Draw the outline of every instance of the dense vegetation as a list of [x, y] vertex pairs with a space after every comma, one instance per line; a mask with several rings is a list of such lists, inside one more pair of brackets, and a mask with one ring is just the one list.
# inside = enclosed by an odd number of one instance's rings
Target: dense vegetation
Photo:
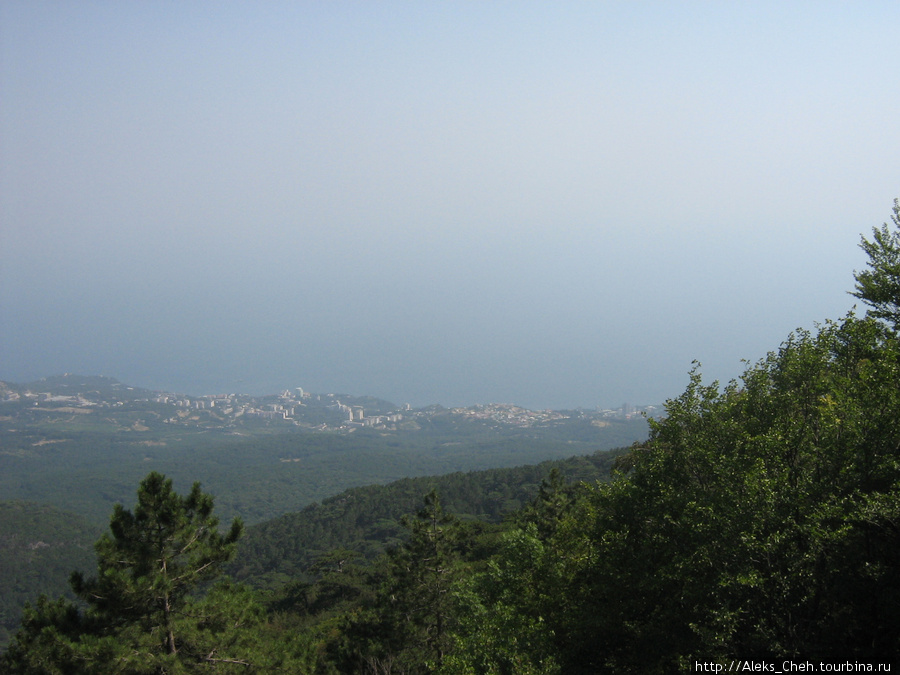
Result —
[[[186, 499], [173, 494], [170, 483], [153, 473], [142, 482], [134, 515], [117, 508], [109, 535], [98, 542], [98, 577], [73, 576], [73, 588], [85, 604], [41, 599], [28, 613], [2, 664], [11, 673], [77, 672], [178, 673], [200, 671], [322, 673], [664, 673], [693, 671], [697, 662], [770, 659], [851, 664], [890, 663], [900, 651], [900, 317], [900, 295], [872, 294], [858, 273], [858, 297], [873, 306], [874, 315], [830, 321], [812, 331], [799, 331], [729, 385], [704, 384], [697, 366], [684, 393], [666, 404], [666, 418], [652, 422], [650, 439], [618, 457], [611, 481], [567, 482], [560, 471], [550, 471], [533, 500], [504, 519], [456, 517], [436, 488], [424, 493], [418, 511], [402, 519], [403, 537], [395, 537], [393, 510], [372, 500], [372, 519], [352, 504], [365, 495], [320, 505], [327, 517], [308, 512], [302, 527], [341, 526], [348, 535], [281, 586], [252, 591], [231, 582], [200, 582], [233, 553], [239, 522], [225, 535], [212, 536], [211, 501], [195, 487]], [[900, 206], [895, 206], [896, 231], [869, 243], [870, 267], [900, 289]], [[248, 548], [253, 574], [275, 569], [290, 578], [292, 568], [266, 567], [265, 558], [294, 557], [292, 520], [282, 520], [268, 532], [279, 541]], [[394, 545], [370, 561], [353, 547], [378, 529], [381, 518]], [[500, 497], [467, 512], [488, 516]]]
[[475, 528], [478, 523], [498, 524], [528, 505], [537, 497], [543, 480], [553, 471], [569, 482], [592, 482], [606, 479], [616, 458], [624, 451], [617, 450], [517, 467], [405, 479], [383, 486], [368, 486], [352, 489], [293, 513], [250, 527], [229, 570], [231, 577], [256, 587], [275, 587], [288, 580], [306, 580], [315, 561], [332, 550], [353, 550], [356, 555], [371, 561], [402, 541], [406, 535], [403, 518], [421, 507], [423, 495], [433, 491], [438, 493], [445, 508]]
[[22, 608], [26, 601], [34, 600], [38, 589], [53, 596], [67, 593], [69, 589], [66, 581], [73, 568], [88, 569], [94, 561], [93, 544], [102, 531], [75, 514], [63, 512], [48, 505], [17, 501], [0, 502], [0, 617], [0, 645], [5, 645], [20, 622]]
[[[518, 467], [405, 479], [383, 486], [371, 485], [351, 489], [295, 512], [248, 527], [234, 560], [226, 569], [234, 578], [257, 588], [279, 588], [289, 581], [312, 579], [307, 571], [323, 553], [340, 548], [351, 548], [367, 559], [375, 558], [403, 537], [402, 517], [418, 508], [424, 494], [435, 488], [443, 495], [452, 509], [464, 519], [500, 523], [503, 517], [527, 504], [537, 495], [541, 481], [554, 467], [571, 481], [605, 479], [618, 450]], [[4, 647], [20, 623], [24, 604], [43, 593], [52, 597], [64, 594], [74, 600], [68, 582], [72, 569], [90, 569], [94, 559], [92, 545], [102, 530], [76, 515], [49, 506], [23, 502], [0, 502], [0, 631], [0, 648]]]

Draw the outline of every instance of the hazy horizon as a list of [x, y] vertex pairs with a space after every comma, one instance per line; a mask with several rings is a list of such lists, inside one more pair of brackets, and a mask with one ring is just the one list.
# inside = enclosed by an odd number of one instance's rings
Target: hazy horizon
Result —
[[8, 1], [0, 8], [0, 380], [26, 382], [66, 372], [109, 376], [133, 386], [197, 394], [237, 391], [260, 395], [290, 388], [373, 396], [416, 406], [507, 402], [535, 409], [655, 404], [682, 393], [693, 360], [701, 361], [705, 380], [729, 381], [782, 342], [793, 329], [841, 317], [853, 307], [853, 271], [866, 265], [858, 238], [889, 219], [894, 198], [900, 196], [900, 48], [894, 35], [900, 16], [898, 3], [538, 3], [269, 2], [265, 3], [57, 3]]

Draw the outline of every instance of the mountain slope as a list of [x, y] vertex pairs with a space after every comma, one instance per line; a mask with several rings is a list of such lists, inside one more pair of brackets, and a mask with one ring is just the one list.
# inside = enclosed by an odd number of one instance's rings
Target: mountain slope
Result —
[[605, 480], [614, 462], [626, 450], [614, 450], [530, 465], [481, 471], [402, 479], [386, 485], [372, 485], [351, 489], [303, 509], [248, 528], [229, 572], [238, 580], [258, 586], [276, 586], [291, 577], [303, 576], [317, 557], [332, 549], [348, 548], [372, 559], [404, 535], [399, 519], [420, 509], [424, 495], [433, 489], [437, 490], [446, 509], [462, 519], [496, 523], [534, 499], [542, 482], [554, 467], [570, 482]]
[[25, 602], [34, 601], [41, 592], [53, 598], [69, 592], [68, 578], [74, 569], [91, 570], [95, 565], [93, 544], [101, 532], [78, 515], [63, 511], [47, 505], [20, 501], [2, 501], [0, 505], [0, 616], [0, 645], [5, 645], [10, 635], [18, 625]]

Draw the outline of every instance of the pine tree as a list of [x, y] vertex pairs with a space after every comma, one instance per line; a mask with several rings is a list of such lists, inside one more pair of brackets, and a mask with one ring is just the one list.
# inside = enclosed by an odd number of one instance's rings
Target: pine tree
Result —
[[218, 519], [212, 515], [214, 499], [201, 491], [199, 483], [195, 483], [187, 498], [173, 492], [171, 480], [153, 471], [141, 483], [138, 492], [138, 503], [133, 513], [116, 504], [110, 525], [111, 534], [105, 534], [95, 546], [98, 557], [98, 575], [87, 580], [77, 571], [71, 581], [74, 592], [111, 625], [137, 620], [159, 636], [167, 653], [174, 654], [179, 650], [174, 629], [174, 620], [184, 604], [187, 594], [199, 583], [215, 576], [220, 565], [232, 557], [243, 527], [237, 518], [225, 536], [218, 532]]
[[424, 507], [412, 518], [404, 518], [403, 522], [410, 532], [410, 538], [405, 545], [393, 551], [392, 560], [393, 588], [391, 598], [395, 614], [401, 618], [401, 625], [409, 644], [421, 652], [423, 661], [440, 667], [448, 645], [448, 629], [451, 618], [449, 593], [453, 578], [455, 555], [453, 549], [459, 528], [455, 517], [443, 510], [438, 494], [433, 489], [424, 499]]
[[249, 665], [247, 661], [220, 653], [222, 645], [235, 645], [235, 630], [260, 618], [249, 599], [231, 603], [228, 598], [243, 593], [227, 586], [214, 590], [215, 603], [192, 596], [198, 585], [215, 577], [222, 563], [232, 557], [243, 527], [237, 518], [225, 534], [219, 532], [217, 518], [213, 516], [213, 497], [202, 492], [198, 482], [184, 498], [172, 490], [172, 481], [153, 471], [140, 483], [137, 504], [133, 512], [116, 505], [110, 524], [110, 533], [102, 536], [95, 546], [98, 564], [97, 575], [87, 579], [78, 571], [70, 577], [73, 590], [86, 606], [84, 612], [64, 599], [52, 603], [43, 597], [36, 606], [27, 609], [23, 625], [1, 664], [10, 672], [35, 673], [85, 673], [98, 672], [159, 673], [184, 672], [194, 665]]
[[402, 522], [409, 531], [409, 538], [401, 545], [390, 551], [382, 567], [373, 571], [372, 580], [380, 586], [376, 597], [364, 611], [350, 620], [345, 631], [348, 645], [341, 657], [341, 672], [386, 673], [390, 672], [421, 673], [433, 672], [440, 667], [451, 642], [451, 630], [454, 620], [452, 599], [450, 594], [456, 574], [458, 558], [456, 546], [460, 530], [457, 519], [444, 511], [436, 491], [432, 490], [424, 499], [424, 507], [413, 517], [404, 517]]

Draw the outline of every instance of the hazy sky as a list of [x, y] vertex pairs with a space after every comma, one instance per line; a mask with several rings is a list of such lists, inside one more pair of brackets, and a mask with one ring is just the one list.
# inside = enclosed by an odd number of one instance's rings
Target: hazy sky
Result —
[[692, 360], [701, 361], [706, 379], [730, 380], [801, 326], [843, 316], [852, 306], [853, 271], [866, 265], [858, 237], [889, 219], [900, 184], [900, 2], [51, 2], [6, 0], [0, 4], [0, 379], [22, 382], [64, 372], [110, 375], [133, 385], [194, 393], [270, 393], [287, 387], [373, 395], [412, 405], [511, 402], [534, 408], [657, 403], [683, 392]]

